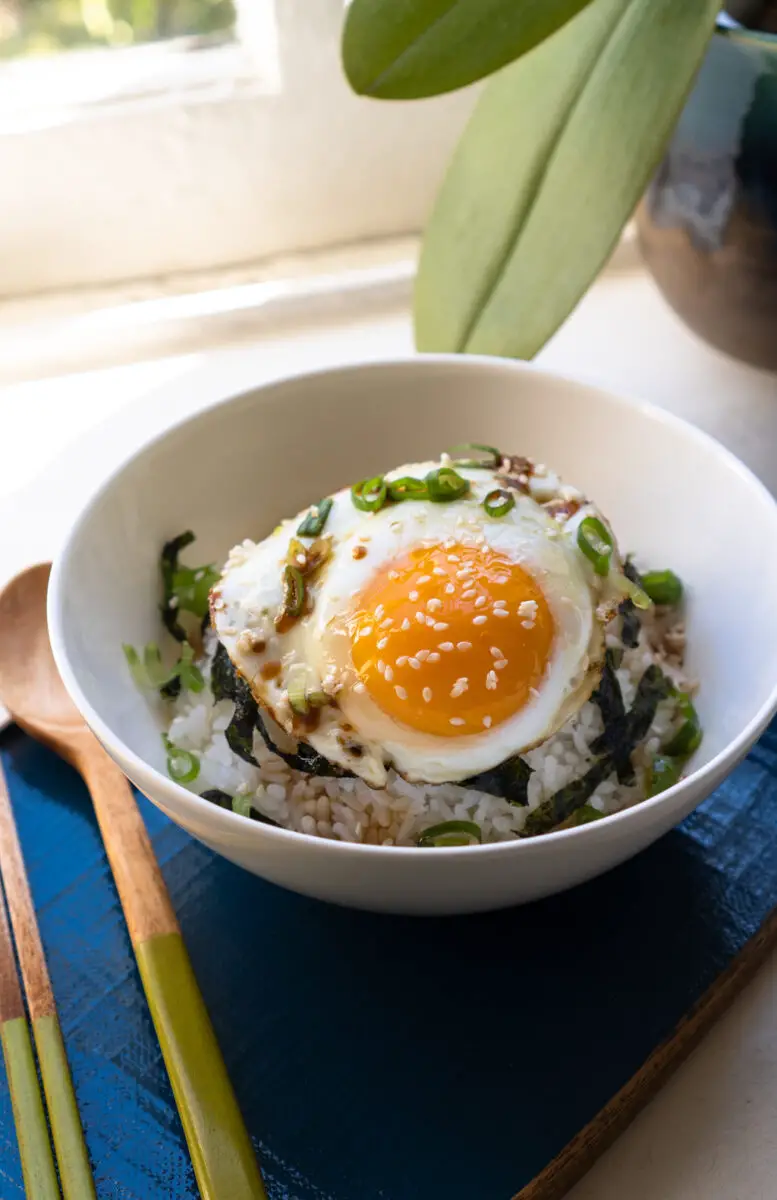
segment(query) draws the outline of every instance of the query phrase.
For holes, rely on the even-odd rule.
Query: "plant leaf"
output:
[[[694,79],[715,24],[719,0],[595,0],[580,16],[530,55],[506,69],[487,85],[453,158],[424,239],[414,299],[417,348],[532,358],[563,322],[604,264],[657,164]]]
[[[463,87],[498,70],[542,42],[588,5],[592,0],[353,0],[346,17],[342,49],[345,74],[356,93],[387,99],[408,99],[432,96]]]

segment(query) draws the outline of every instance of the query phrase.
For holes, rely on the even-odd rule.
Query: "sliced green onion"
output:
[[[322,532],[333,505],[333,500],[327,497],[312,507],[297,529],[297,535],[303,537],[318,537]]]
[[[307,692],[306,697],[309,706],[316,708],[324,707],[332,703],[332,696],[325,692],[320,690],[312,690]]]
[[[589,516],[580,521],[577,532],[577,545],[584,555],[592,564],[597,575],[604,577],[609,573],[611,556],[613,551],[613,542],[610,533],[601,521],[597,517]]]
[[[200,770],[200,762],[196,755],[173,745],[169,738],[165,735],[163,740],[167,753],[167,768],[169,776],[175,781],[182,784],[190,783],[198,777]]]
[[[453,820],[440,823],[428,828],[420,834],[417,840],[417,846],[424,848],[437,848],[478,844],[482,843],[482,834],[479,825],[474,822],[462,820]]]
[[[436,503],[445,503],[454,501],[468,494],[470,489],[470,484],[451,467],[444,466],[430,471],[425,478],[429,499]]]
[[[664,754],[668,756],[686,758],[697,750],[702,740],[702,731],[697,712],[689,696],[685,693],[678,693],[678,711],[683,720],[681,725],[670,739],[662,748]]]
[[[252,807],[249,796],[238,794],[232,798],[232,811],[244,817],[250,818]]]
[[[646,780],[646,797],[652,797],[666,790],[678,781],[682,771],[683,759],[660,754],[654,757],[648,769]]]
[[[623,575],[613,575],[613,581],[620,591],[630,600],[637,609],[644,611],[648,610],[652,607],[653,603],[649,595],[637,584],[623,573]]]
[[[589,804],[584,804],[581,808],[577,809],[568,819],[556,828],[561,829],[571,828],[594,822],[603,818],[605,814]]]
[[[407,500],[420,500],[428,498],[428,490],[425,481],[411,476],[407,476],[388,482],[388,496],[391,501],[400,502]]]
[[[387,496],[387,486],[382,476],[377,476],[370,479],[363,480],[352,486],[351,491],[352,502],[356,508],[362,511],[374,512],[380,510],[386,502]]]
[[[149,643],[144,647],[142,660],[133,646],[124,644],[123,649],[127,663],[137,686],[143,690],[160,690],[171,684],[175,679],[179,678],[183,687],[193,692],[201,692],[204,687],[204,680],[201,672],[194,662],[194,651],[188,642],[183,642],[179,661],[171,668],[165,668],[162,662],[160,652],[156,643]]]
[[[287,683],[287,690],[289,702],[293,711],[300,715],[306,715],[309,710],[309,701],[307,692],[308,672],[306,665],[302,663],[295,663],[288,668]]]
[[[455,446],[448,453],[457,465],[470,468],[496,468],[500,466],[503,456],[499,450],[491,446],[474,443],[468,443]],[[457,455],[478,450],[483,457],[476,459],[459,459]]]
[[[683,583],[675,573],[668,569],[663,571],[652,571],[642,576],[642,583],[645,591],[655,604],[673,606],[679,604],[683,594]]]
[[[283,613],[292,617],[297,617],[302,613],[305,599],[305,584],[301,569],[288,563],[284,568],[283,579]]]
[[[194,651],[190,644],[187,642],[182,645],[181,657],[173,672],[179,676],[183,688],[195,693],[201,692],[205,685],[202,673],[194,662]]]
[[[507,514],[515,506],[515,499],[512,493],[505,489],[498,488],[491,491],[485,498],[482,505],[487,514],[491,517],[498,518]]]

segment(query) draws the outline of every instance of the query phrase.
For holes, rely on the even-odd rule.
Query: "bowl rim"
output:
[[[150,798],[161,792],[173,813],[182,810],[190,816],[242,835],[243,843],[279,840],[324,852],[387,856],[396,860],[418,859],[418,848],[346,842],[265,824],[218,807],[168,777],[134,751],[108,725],[87,698],[80,685],[76,668],[71,665],[64,628],[62,593],[69,555],[89,519],[120,477],[151,450],[222,407],[252,400],[259,403],[273,392],[292,384],[315,384],[324,377],[378,371],[433,370],[442,366],[479,373],[530,375],[576,388],[680,433],[698,445],[712,451],[723,464],[745,481],[758,499],[772,510],[777,523],[777,500],[754,472],[714,437],[679,416],[657,406],[563,372],[547,370],[532,363],[493,356],[437,353],[362,360],[280,375],[237,393],[230,392],[179,418],[122,459],[82,505],[54,561],[47,596],[47,620],[54,659],[69,694],[93,732],[127,773],[142,779],[148,776]],[[654,810],[737,765],[777,712],[777,680],[766,700],[742,730],[708,762],[689,773],[665,791],[594,822],[537,837],[468,846],[435,848],[435,857],[546,853],[573,838],[605,837],[608,831],[634,820],[636,814]]]

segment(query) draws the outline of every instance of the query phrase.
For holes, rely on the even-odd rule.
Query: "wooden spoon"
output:
[[[164,1057],[203,1200],[267,1200],[255,1158],[150,840],[128,781],[85,724],[64,687],[53,658],[47,629],[46,596],[51,566],[44,563],[15,577],[0,594],[0,697],[20,727],[70,762],[82,775],[90,791],[105,848],[126,919],[146,996]]]

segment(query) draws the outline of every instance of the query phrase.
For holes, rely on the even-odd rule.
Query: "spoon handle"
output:
[[[79,767],[90,791],[106,851],[126,919],[146,995],[189,1148],[202,1200],[267,1200],[257,1163],[181,934],[179,926],[144,823],[127,779],[90,733],[80,749]]]

